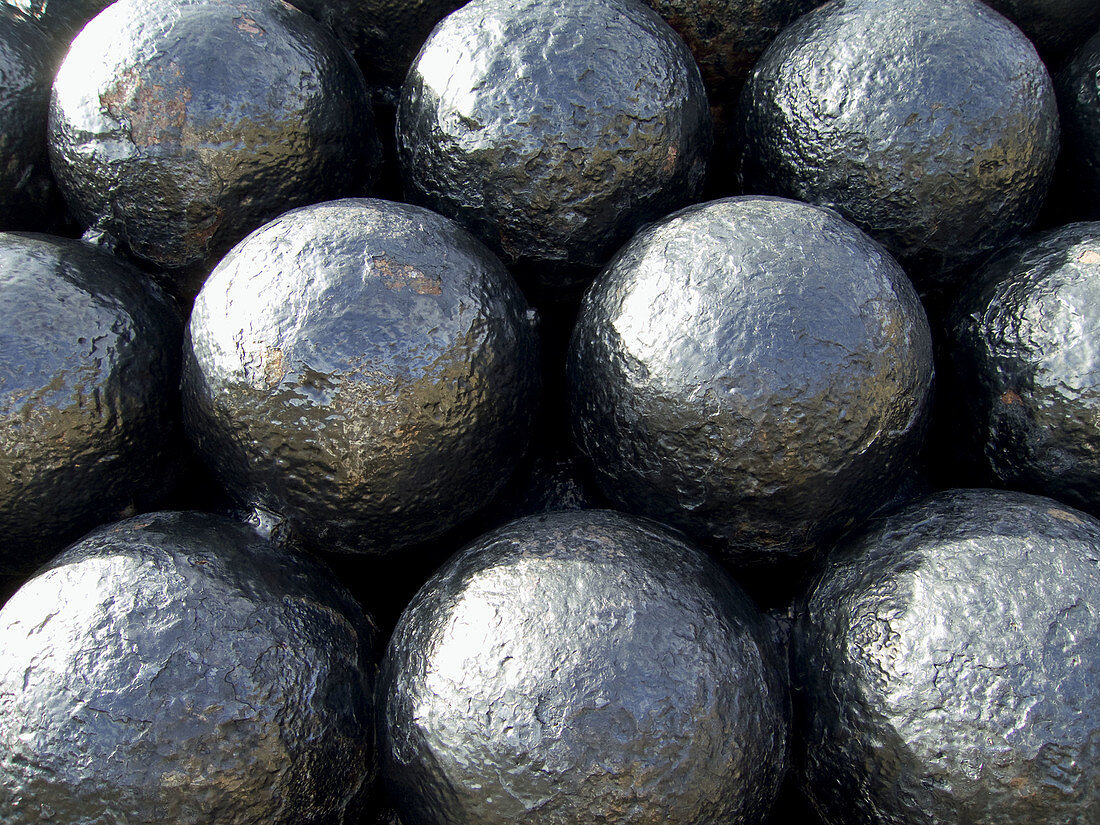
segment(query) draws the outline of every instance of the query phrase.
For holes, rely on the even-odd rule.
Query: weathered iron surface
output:
[[[1093,0],[982,0],[1014,22],[1029,38],[1052,67],[1057,66],[1059,61],[1077,48],[1093,33],[1100,29],[1100,5]]]
[[[56,199],[46,149],[46,125],[54,67],[50,60],[50,41],[27,17],[9,8],[0,7],[0,140],[0,230],[41,230]]]
[[[209,266],[248,232],[292,207],[339,196],[364,193],[378,149],[367,89],[357,66],[329,31],[300,11],[275,0],[120,0],[95,18],[76,39],[55,80],[50,113],[50,151],[54,172],[74,215],[86,227],[96,227],[118,238],[135,255],[169,271]]]
[[[954,423],[962,453],[975,464],[982,482],[1049,495],[1094,513],[1100,513],[1100,223],[1075,223],[1023,240],[1001,253],[974,276],[972,288],[954,304],[943,361],[947,380],[943,411]]]
[[[427,825],[613,823],[760,823],[771,803],[786,766],[788,704],[783,663],[753,604],[708,557],[659,524],[608,511],[564,511],[515,521],[483,537],[450,560],[420,591],[401,618],[390,641],[378,688],[383,774],[404,821]]]
[[[1100,522],[1048,498],[1013,492],[972,489],[943,492],[874,525],[832,560],[811,594],[795,633],[794,667],[798,715],[805,742],[806,784],[827,824],[938,825],[972,822],[1028,825],[1095,822],[1100,816],[1100,710],[1095,697],[1100,665]]]
[[[368,199],[348,199],[293,210],[250,235],[218,265],[195,302],[185,349],[184,402],[186,426],[199,452],[226,487],[240,498],[281,515],[316,549],[384,554],[440,535],[484,505],[506,481],[525,449],[538,388],[536,324],[511,276],[487,248],[452,221],[418,206]]]
[[[28,234],[2,233],[0,237],[0,456],[0,574],[26,574],[87,530],[136,509],[154,506],[174,481],[173,463],[181,446],[178,391],[182,321],[170,299],[131,266],[80,241]]]
[[[405,81],[398,110],[398,147],[407,197],[458,220],[494,249],[517,274],[549,289],[565,289],[590,279],[616,249],[642,223],[692,201],[701,189],[711,142],[711,122],[700,72],[683,41],[653,10],[634,0],[475,0],[445,18],[428,39]]]
[[[374,629],[368,617],[324,567],[306,557],[279,552],[246,526],[209,514],[175,512],[144,515],[97,530],[52,561],[13,596],[0,612],[0,817],[6,825],[99,825],[103,823],[219,825],[356,825],[376,773],[373,713]]]
[[[329,26],[356,59],[369,81],[396,89],[401,85],[422,44],[439,21],[462,4],[462,0],[295,0],[292,4]]]
[[[1050,182],[1059,145],[1059,126],[1052,81],[1031,43],[1010,22],[977,0],[853,0],[827,3],[788,26],[761,58],[744,88],[739,108],[740,172],[746,191],[782,195],[835,208],[893,251],[923,293],[943,289],[968,263],[980,260],[1032,225]]]
[[[619,507],[665,521],[684,530],[737,564],[780,561],[813,552],[830,534],[886,502],[911,469],[924,432],[933,375],[930,328],[913,288],[896,262],[865,234],[830,210],[776,198],[742,197],[691,206],[641,231],[614,259],[586,295],[572,340],[568,363],[574,432],[603,490]]]
[[[1057,76],[1058,99],[1064,140],[1064,150],[1060,161],[1064,180],[1061,195],[1070,199],[1075,219],[1100,219],[1100,30],[1080,48]]]

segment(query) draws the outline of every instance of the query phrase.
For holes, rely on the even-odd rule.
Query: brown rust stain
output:
[[[1001,404],[1009,405],[1022,405],[1023,402],[1021,396],[1013,390],[1009,389],[1004,392],[1000,397]]]
[[[236,24],[239,30],[252,35],[265,35],[265,30],[257,24],[255,20],[247,16],[243,16],[237,19]]]
[[[164,83],[149,82],[142,74],[142,67],[132,67],[123,72],[111,88],[100,95],[100,103],[115,119],[127,123],[131,140],[135,145],[147,147],[170,140],[179,141],[185,124],[188,104],[193,96],[191,90],[181,85],[182,74],[176,62],[170,62]]]
[[[1084,523],[1082,520],[1072,513],[1066,510],[1055,508],[1048,508],[1047,513],[1057,519],[1079,525]]]
[[[281,349],[269,346],[265,350],[261,358],[263,382],[270,388],[277,386],[283,379],[286,373],[285,358]]]
[[[1100,264],[1100,252],[1092,250],[1085,250],[1078,255],[1077,262],[1092,265]]]
[[[398,290],[407,287],[422,295],[440,295],[442,291],[442,283],[440,277],[427,275],[409,264],[398,264],[391,261],[386,254],[373,256],[371,260],[373,271],[379,276],[386,287],[392,290]]]

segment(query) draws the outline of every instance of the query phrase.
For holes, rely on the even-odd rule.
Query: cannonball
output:
[[[1086,219],[1095,220],[1100,219],[1100,30],[1074,54],[1057,76],[1058,101],[1064,140],[1064,150],[1060,162],[1063,168],[1063,193],[1058,193],[1071,202],[1068,208],[1073,211],[1074,220]]]
[[[93,227],[117,238],[133,255],[161,269],[177,272],[205,271],[247,233],[294,206],[366,191],[378,150],[367,87],[354,61],[328,30],[302,12],[276,0],[119,0],[94,18],[76,38],[55,79],[49,119],[49,147],[53,171],[72,212],[83,227]],[[184,290],[191,298],[197,289],[187,280]]]
[[[356,825],[376,773],[372,696],[375,671],[372,622],[325,568],[307,557],[279,552],[247,526],[210,514],[161,512],[141,516],[96,530],[48,563],[0,609],[0,819],[7,825],[127,823],[131,825],[304,825]]]
[[[1043,825],[1095,822],[1100,814],[1100,708],[1096,701],[1100,654],[1100,521],[1051,499],[1017,492],[970,489],[944,491],[871,525],[833,558],[812,590],[794,633],[794,683],[804,747],[805,783],[826,824],[937,825],[952,823]]]
[[[979,0],[836,0],[809,12],[787,27],[761,57],[743,91],[738,114],[740,173],[746,191],[794,198],[834,208],[883,243],[906,268],[922,293],[942,292],[964,276],[966,267],[981,260],[1027,229],[1036,218],[1051,179],[1059,147],[1059,121],[1052,80],[1031,43],[1013,24]]]
[[[786,767],[788,701],[778,651],[750,600],[712,561],[678,535],[653,522],[603,510],[558,512],[514,521],[486,535],[452,558],[424,585],[402,615],[388,646],[378,686],[383,775],[403,821],[420,825],[472,825],[598,823],[667,825],[762,822]]]
[[[473,0],[441,21],[422,48],[402,88],[397,118],[399,159],[407,197],[459,221],[493,249],[518,276],[556,296],[587,282],[639,225],[692,201],[702,189],[711,142],[711,125],[705,90],[698,68],[681,38],[651,9],[636,0]]]
[[[50,556],[95,526],[158,504],[172,486],[182,440],[179,424],[179,385],[182,320],[170,298],[134,267],[84,242],[38,234],[0,233],[0,299],[5,310],[0,315],[0,535],[0,575],[28,574]]]
[[[641,230],[618,254],[585,295],[571,342],[568,363],[573,430],[601,488],[616,506],[678,526],[737,566],[784,563],[812,555],[835,533],[882,505],[912,472],[928,417],[933,369],[929,324],[911,283],[889,254],[860,230],[830,210],[779,198],[735,197],[691,206]]]
[[[538,389],[536,320],[508,272],[484,245],[452,221],[421,207],[371,199],[347,199],[294,209],[251,234],[219,263],[197,297],[187,330],[183,384],[185,425],[200,456],[237,499],[281,515],[311,548],[322,550],[386,554],[439,536],[487,504],[506,481],[525,450]]]
[[[943,412],[958,433],[959,452],[973,463],[979,482],[1045,494],[1094,513],[1100,513],[1100,223],[1074,223],[1030,237],[1005,250],[974,276],[972,288],[954,305],[943,362],[946,384]]]

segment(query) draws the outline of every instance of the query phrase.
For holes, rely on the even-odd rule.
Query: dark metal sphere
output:
[[[0,148],[0,230],[41,229],[48,213],[53,187],[46,147],[46,131],[48,108],[54,68],[50,58],[51,43],[30,19],[10,9],[0,7]]]
[[[704,87],[697,67],[682,40],[653,10],[634,0],[474,0],[441,21],[425,44],[404,83],[398,114],[399,153],[408,197],[460,221],[497,252],[505,263],[550,289],[588,280],[640,224],[689,202],[700,193],[711,143],[711,126]]]
[[[1069,207],[1079,218],[1100,219],[1100,31],[1081,47],[1057,76],[1058,97],[1064,142],[1064,151],[1060,163],[1064,166],[1065,194],[1072,202]]]
[[[323,567],[307,558],[279,552],[246,526],[204,513],[155,513],[102,528],[67,550],[29,581],[0,609],[0,819],[7,825],[99,825],[103,823],[217,825],[356,825],[377,769],[373,728],[374,628],[358,606]]]
[[[681,538],[656,524],[608,511],[561,511],[513,522],[485,536],[453,558],[422,588],[402,616],[390,641],[378,686],[383,773],[404,821],[421,825],[567,825],[598,822],[618,825],[759,823],[770,805],[786,766],[788,700],[778,655],[753,605],[713,562]]]
[[[128,510],[155,505],[174,480],[173,463],[180,446],[178,391],[182,322],[171,300],[134,268],[82,242],[45,235],[0,234],[0,505],[0,574],[26,573],[92,527],[122,516]]]
[[[186,426],[201,455],[226,487],[241,499],[281,514],[316,549],[384,553],[438,536],[483,506],[504,484],[525,449],[538,385],[535,322],[511,276],[489,250],[454,222],[420,207],[369,199],[348,199],[293,210],[245,238],[214,270],[194,304],[185,351],[184,400]]]
[[[865,234],[829,210],[776,198],[744,197],[692,206],[644,229],[621,251],[586,294],[572,339],[568,363],[574,432],[605,493],[620,507],[674,524],[737,563],[785,560],[814,551],[831,533],[883,505],[911,468],[925,429],[933,371],[929,325],[910,282],[895,261]]]
[[[835,208],[885,245],[905,267],[922,292],[934,292],[953,281],[959,268],[988,255],[1032,225],[1049,185],[1058,151],[1059,123],[1052,82],[1033,46],[1013,24],[977,0],[851,0],[827,3],[789,26],[762,56],[744,90],[738,115],[742,178],[747,191],[786,196]]]
[[[953,307],[944,363],[949,380],[945,388],[944,411],[953,421],[964,449],[979,469],[984,482],[1049,495],[1094,513],[1100,513],[1100,223],[1076,223],[1027,239],[1004,251],[975,275],[973,287]]]
[[[1096,822],[1100,816],[1100,705],[1096,702],[1100,647],[1100,522],[1050,499],[1013,492],[974,489],[943,492],[880,522],[829,562],[796,628],[794,662],[805,750],[807,787],[829,825],[945,825],[965,822],[1028,825]]]
[[[77,37],[55,80],[50,115],[50,153],[54,172],[74,215],[85,227],[94,226],[120,239],[135,255],[165,269],[178,270],[211,265],[248,232],[293,206],[363,192],[378,150],[367,89],[358,68],[329,31],[297,9],[275,0],[120,0],[95,18]]]

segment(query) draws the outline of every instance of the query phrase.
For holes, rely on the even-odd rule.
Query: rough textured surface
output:
[[[738,126],[744,146],[740,172],[747,191],[781,195],[833,207],[885,244],[905,267],[921,291],[934,291],[960,268],[996,250],[1033,223],[1050,182],[1058,149],[1058,116],[1051,79],[1031,43],[1007,20],[977,0],[849,0],[828,3],[791,24],[762,56],[745,87],[739,107]]]
[[[380,726],[384,731],[383,772],[404,821],[426,825],[462,825],[602,823],[664,825],[760,822],[770,804],[786,766],[787,700],[776,651],[753,605],[707,557],[659,525],[608,511],[562,512],[515,521],[483,537],[447,563],[421,590],[401,618],[388,647],[379,687]]]
[[[982,0],[1014,22],[1032,41],[1040,52],[1048,61],[1048,65],[1053,65],[1066,54],[1072,51],[1100,27],[1100,5],[1093,0]]]
[[[79,241],[36,235],[1,234],[0,241],[0,416],[0,573],[26,573],[90,528],[123,515],[128,508],[153,506],[174,479],[171,464],[180,447],[178,390],[182,321],[167,296],[130,266]]]
[[[49,146],[54,172],[75,217],[86,227],[94,226],[118,238],[137,256],[171,271],[210,265],[248,232],[293,206],[363,192],[378,150],[371,109],[362,75],[332,34],[305,14],[277,0],[121,0],[95,18],[76,39],[55,80],[51,106]]]
[[[684,38],[700,68],[707,91],[717,136],[725,136],[742,85],[750,73],[755,62],[784,26],[819,4],[819,0],[644,0],[655,10]]]
[[[484,246],[453,222],[420,207],[368,199],[350,199],[295,209],[252,234],[218,265],[195,302],[185,349],[184,421],[199,451],[225,485],[240,498],[285,516],[311,545],[319,549],[383,553],[437,536],[477,510],[506,482],[526,445],[538,382],[534,319],[508,272]]]
[[[1063,186],[1074,203],[1078,218],[1100,219],[1100,31],[1081,47],[1057,76],[1058,97],[1064,141],[1064,150],[1060,162],[1064,167],[1064,177],[1069,184]]]
[[[803,703],[808,787],[829,823],[1045,825],[1094,822],[1100,817],[1100,709],[1096,701],[1100,659],[1100,522],[1050,499],[1009,492],[963,490],[943,492],[875,525],[833,561],[812,593],[795,635],[796,684]]]
[[[977,466],[984,482],[1048,495],[1100,514],[1100,223],[1076,223],[1027,239],[1004,251],[974,276],[973,287],[955,304],[944,363],[950,379],[944,391],[965,453]]]
[[[642,230],[609,265],[586,295],[573,336],[568,362],[574,431],[605,493],[622,508],[676,525],[736,563],[778,560],[810,552],[833,531],[885,502],[908,471],[923,434],[933,373],[929,326],[913,288],[896,262],[866,235],[829,210],[775,198],[745,197],[692,206]]]
[[[401,85],[418,51],[436,23],[462,4],[462,0],[295,0],[292,4],[329,26],[354,56],[369,80],[395,88]]]
[[[651,9],[634,0],[474,0],[442,21],[426,42],[403,87],[398,113],[399,156],[408,197],[462,222],[500,255],[506,264],[550,289],[588,280],[640,224],[690,202],[702,188],[712,129],[700,73],[682,39]]]
[[[0,613],[0,817],[6,825],[160,825],[167,822],[183,825],[354,825],[376,771],[372,710],[374,628],[363,612],[322,566],[304,557],[278,552],[248,527],[208,514],[158,512],[100,529],[55,559],[17,592]]]
[[[28,18],[7,8],[0,7],[0,230],[41,229],[53,194],[53,186],[46,147],[46,130],[48,107],[53,76],[53,66],[50,61],[50,42]]]

